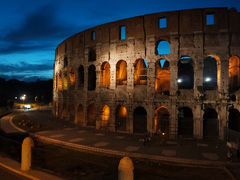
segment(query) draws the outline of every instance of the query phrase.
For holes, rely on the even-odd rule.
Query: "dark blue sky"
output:
[[[194,8],[217,7],[235,7],[240,13],[240,0],[163,0],[77,0],[5,0],[0,2],[0,59],[0,77],[7,79],[15,78],[20,80],[29,81],[33,81],[37,79],[51,79],[53,75],[54,52],[57,45],[62,41],[68,37],[83,30],[94,26],[113,21],[145,14],[159,12]]]

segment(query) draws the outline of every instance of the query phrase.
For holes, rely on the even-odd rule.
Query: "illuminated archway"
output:
[[[104,62],[101,66],[100,81],[100,85],[104,87],[110,88],[110,64],[108,62]]]
[[[191,109],[187,107],[183,107],[178,109],[178,135],[187,136],[188,136],[192,137],[193,135],[193,114]]]
[[[146,85],[147,83],[147,67],[148,65],[146,60],[144,59],[139,59],[135,61],[134,66],[134,85]]]
[[[107,127],[109,122],[110,116],[110,107],[108,105],[104,105],[102,108],[101,113],[101,127]]]
[[[62,91],[62,72],[60,70],[58,78],[58,90],[61,91]]]
[[[96,126],[96,108],[94,104],[90,104],[87,109],[87,125],[90,126]]]
[[[216,90],[218,86],[219,88],[220,83],[221,69],[220,61],[219,57],[218,57],[214,55],[209,55],[208,57],[204,59],[203,76],[203,89],[208,90]]]
[[[178,89],[192,89],[194,85],[194,77],[193,62],[191,57],[187,56],[184,56],[180,58],[178,62],[178,77],[177,81],[178,85]]]
[[[142,107],[137,107],[134,111],[134,116],[133,129],[134,133],[146,133],[147,131],[147,114],[146,110]]]
[[[76,85],[75,84],[76,77],[75,72],[73,68],[70,68],[69,73],[70,85],[72,86]]]
[[[169,94],[170,86],[170,73],[169,62],[166,60],[164,59],[160,59],[162,60],[157,61],[155,65],[155,91],[159,93]]]
[[[154,126],[154,132],[158,134],[167,135],[169,134],[169,113],[167,108],[163,106],[159,106],[155,111]]]
[[[116,130],[126,131],[124,130],[126,130],[127,114],[127,108],[125,106],[121,106],[119,105],[116,109],[116,123],[115,121]]]
[[[77,113],[77,117],[76,121],[77,119],[76,123],[79,124],[83,124],[84,120],[84,115],[83,106],[81,104],[78,106]]]
[[[127,83],[127,64],[124,60],[120,60],[116,65],[116,85],[126,85]]]
[[[67,117],[68,113],[68,111],[66,103],[63,103],[62,108],[61,118],[63,118],[63,119]]]
[[[240,76],[239,72],[240,74],[239,67],[240,63],[239,61],[239,57],[235,56],[232,56],[229,60],[229,87],[230,91],[235,91],[240,87],[239,83],[240,85]]]
[[[63,75],[63,90],[67,90],[68,88],[68,79],[67,70],[64,70]]]

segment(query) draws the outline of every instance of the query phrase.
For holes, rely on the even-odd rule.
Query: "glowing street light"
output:
[[[25,94],[21,96],[20,99],[21,100],[23,101],[23,105],[26,98],[26,94]]]
[[[178,80],[177,78],[177,83],[182,83],[182,79],[180,77]]]
[[[206,77],[205,80],[205,82],[210,82],[211,80],[211,78],[210,77]]]

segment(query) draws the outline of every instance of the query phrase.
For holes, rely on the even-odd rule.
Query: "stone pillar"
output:
[[[120,161],[118,168],[118,180],[133,180],[134,178],[134,166],[132,160],[128,157],[123,157]]]
[[[21,164],[21,170],[26,171],[30,170],[31,164],[31,148],[32,148],[34,144],[32,139],[30,137],[26,137],[23,142],[22,145],[22,149]]]
[[[194,107],[193,112],[193,133],[194,137],[198,139],[202,139],[203,137],[203,121],[202,112],[203,112],[201,108],[202,105],[200,104],[198,104]]]
[[[195,98],[199,98],[201,96],[201,92],[198,89],[198,87],[202,87],[203,85],[203,57],[199,55],[200,56],[196,56],[193,58],[194,64],[194,96]]]
[[[219,108],[218,106],[218,113],[219,127],[218,125],[219,131],[219,138],[222,140],[224,140],[224,130],[227,126],[227,118],[228,120],[227,114],[228,116],[227,109],[227,105],[222,104]]]
[[[177,135],[178,121],[176,111],[177,111],[176,102],[177,101],[173,102],[172,101],[172,105],[170,109],[169,110],[170,117],[169,122],[169,138],[172,139],[176,139]]]
[[[110,89],[114,89],[115,91],[116,87],[116,64],[111,63],[110,65],[111,69],[110,74]]]
[[[178,88],[177,85],[177,71],[178,73],[177,59],[174,61],[173,59],[170,63],[170,95],[176,95],[176,92]]]

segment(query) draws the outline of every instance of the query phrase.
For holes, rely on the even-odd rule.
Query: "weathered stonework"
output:
[[[188,107],[192,112],[193,124],[192,136],[196,138],[204,138],[204,120],[206,109],[213,109],[217,114],[217,125],[218,137],[224,139],[224,128],[228,126],[228,114],[230,106],[240,111],[239,102],[240,73],[238,65],[237,80],[230,82],[230,65],[229,61],[231,57],[238,57],[238,63],[240,55],[240,15],[235,9],[219,8],[210,8],[208,9],[198,9],[159,13],[146,15],[122,20],[98,26],[81,32],[65,40],[57,47],[54,68],[54,83],[53,94],[54,114],[58,117],[73,121],[81,126],[90,126],[98,129],[103,128],[113,131],[118,131],[128,133],[137,133],[138,130],[135,131],[137,120],[142,114],[138,114],[137,107],[144,107],[146,114],[146,131],[152,133],[156,132],[155,128],[156,124],[156,109],[162,106],[168,111],[168,125],[169,130],[166,131],[170,138],[176,138],[179,133],[179,109],[183,107]],[[193,88],[187,89],[179,89],[177,80],[178,78],[178,61],[183,56],[188,56],[192,58],[192,64],[194,75]],[[206,90],[202,92],[199,88],[203,87],[203,77],[204,59],[210,55],[214,57],[217,62],[217,88],[214,90]],[[156,69],[156,62],[162,59],[169,61],[170,75],[170,85],[169,92],[164,94],[155,91]],[[135,84],[134,74],[135,70],[135,64],[137,59],[146,59],[148,65],[146,69],[146,80],[140,80],[142,84]],[[123,84],[117,84],[117,64],[120,60],[124,60],[127,65],[127,77],[126,81],[122,81]],[[103,62],[108,62],[110,66],[110,84],[101,85],[101,79],[105,75],[101,75]],[[156,53],[157,44],[162,41],[167,41],[170,46],[170,54],[160,55]],[[89,67],[94,64],[96,76],[96,87],[89,91]],[[123,129],[117,127],[118,117],[117,109],[121,106],[126,108],[124,125]],[[206,25],[206,14],[214,14],[214,25]],[[126,39],[120,40],[119,26],[126,26]],[[159,28],[158,23],[158,19],[163,17],[167,19],[167,28]],[[80,75],[78,68],[82,65],[84,69],[84,80],[81,85]],[[90,52],[90,48],[96,50],[96,60],[89,60]],[[92,31],[96,34],[95,40],[92,39]],[[228,89],[232,86],[236,87],[233,92]],[[236,100],[229,98],[233,95],[236,95]],[[64,72],[66,72],[66,78],[64,81]],[[109,106],[104,111],[104,105]],[[65,65],[64,58],[68,58]],[[211,115],[206,119],[212,119]],[[69,73],[72,68],[73,74]],[[93,109],[89,108],[92,103]],[[125,109],[121,109],[121,112],[125,111]],[[165,132],[161,130],[163,136]],[[161,117],[157,121],[161,121]]]

